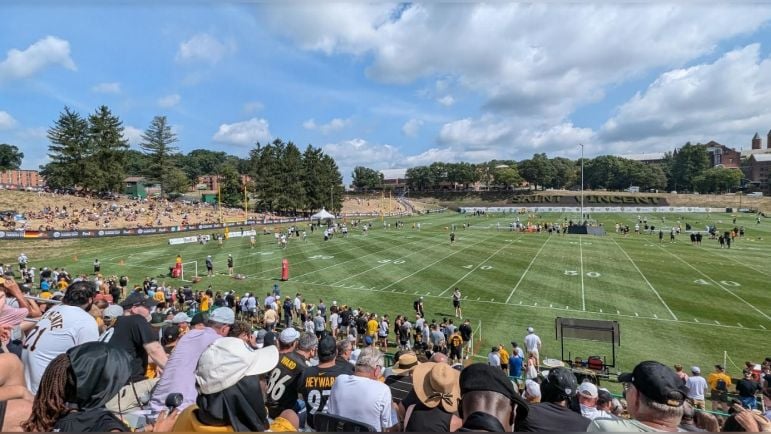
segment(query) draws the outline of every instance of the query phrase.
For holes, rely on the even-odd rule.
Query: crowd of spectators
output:
[[[541,341],[530,328],[520,346],[514,341],[509,351],[502,345],[493,346],[486,363],[477,361],[470,347],[474,334],[468,319],[450,318],[426,319],[422,298],[414,301],[415,312],[390,317],[336,302],[309,302],[300,294],[282,296],[277,284],[263,296],[172,287],[149,278],[131,287],[126,277],[73,276],[61,270],[48,270],[55,285],[45,291],[16,282],[12,273],[5,274],[0,289],[0,426],[3,431],[127,431],[138,427],[146,431],[327,431],[339,428],[414,432],[441,431],[770,431],[771,357],[760,364],[749,363],[735,386],[720,364],[704,379],[698,366],[690,368],[690,375],[655,361],[644,361],[617,378],[623,386],[623,398],[589,381],[579,382],[572,369],[557,366],[543,372],[540,357]],[[712,400],[713,408],[731,414],[723,419],[706,411],[706,400]],[[731,387],[739,394],[737,402],[728,398]],[[169,411],[169,398],[182,395]]]

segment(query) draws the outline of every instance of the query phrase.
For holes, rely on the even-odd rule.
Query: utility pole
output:
[[[581,148],[581,201],[580,205],[581,219],[581,224],[583,224],[584,218],[584,144],[578,144]]]

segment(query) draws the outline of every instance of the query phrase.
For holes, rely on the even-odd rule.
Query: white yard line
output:
[[[646,283],[674,319],[677,320],[677,317],[670,308],[660,295],[659,293],[653,286],[628,254],[617,242],[612,236],[611,239],[630,261],[634,267],[641,276]]]
[[[669,254],[682,262],[687,265],[695,271],[711,281],[716,285],[742,302],[757,312],[765,318],[771,321],[771,317],[741,297],[718,282],[689,263],[678,256],[672,253],[667,250],[660,247],[661,249],[665,251]]]
[[[431,267],[436,264],[444,260],[449,257],[461,252],[469,248],[477,245],[494,238],[495,236],[494,234],[493,236],[487,237],[481,241],[478,242],[463,248],[443,257],[410,274],[399,279],[384,287],[379,290],[382,291],[426,269]]]
[[[358,256],[348,260],[342,262],[338,262],[332,265],[311,271],[295,276],[295,278],[311,274],[334,267],[354,261],[357,261],[365,257],[389,251],[403,246],[421,242],[426,240],[420,240],[398,245],[391,245],[388,247],[362,256]],[[249,277],[257,277],[265,272],[270,270],[266,270],[252,276],[246,276]],[[441,236],[435,236],[428,238],[429,240],[433,238],[438,238]],[[435,247],[437,245],[432,243],[431,247]],[[273,270],[277,270],[281,268],[277,268]],[[308,262],[307,260],[302,262]],[[443,236],[440,238],[444,238]]]
[[[511,292],[505,302],[508,303],[511,298],[516,291],[526,275],[529,270],[543,249],[550,239],[552,237],[548,236],[534,257],[533,257],[528,266]]]
[[[468,299],[469,303],[483,303],[501,305],[505,305],[514,308],[522,308],[565,312],[565,311],[578,313],[583,312],[591,314],[609,317],[618,317],[632,319],[640,321],[651,321],[695,325],[702,327],[714,327],[727,328],[746,331],[767,331],[766,327],[758,324],[758,328],[740,327],[737,325],[729,325],[720,323],[678,320],[666,318],[659,318],[640,316],[638,312],[636,315],[620,314],[615,314],[611,312],[585,311],[578,309],[570,309],[568,305],[564,308],[559,306],[555,307],[539,306],[537,302],[532,305],[525,304],[511,304],[500,301],[492,301],[482,300],[479,296],[477,300]],[[321,284],[315,284],[295,282],[301,285],[317,286],[329,289],[329,285]],[[366,291],[387,293],[393,295],[393,292],[379,289],[366,289]],[[442,298],[437,295],[431,295],[428,292],[424,297],[433,298]],[[254,278],[258,280],[273,282],[274,280],[270,278]],[[412,294],[396,293],[399,294],[412,296]],[[361,291],[359,288],[355,291]]]
[[[740,265],[753,270],[757,272],[767,276],[771,276],[768,272],[761,270],[750,265],[740,261],[736,259],[730,255],[726,255],[718,253],[721,250],[711,249],[702,249],[710,253],[716,255],[724,259],[728,259]]]
[[[579,239],[580,261],[581,288],[582,304],[582,310],[585,311],[586,309],[585,296],[584,273],[583,259],[582,242],[582,237],[583,236],[579,235]]]
[[[502,250],[507,247],[511,245],[511,241],[489,256],[483,261],[473,268],[467,273],[440,293],[439,296],[443,295],[449,290],[455,287],[458,283],[462,281],[468,276],[475,271],[481,266],[483,265]]]
[[[338,284],[357,276],[371,272],[373,270],[383,267],[387,265],[392,265],[390,261],[382,264],[372,267],[361,272],[351,275],[336,282],[333,283]],[[407,258],[417,253],[422,252],[426,250],[430,250],[434,249],[437,245],[431,245],[425,248],[413,251],[406,255],[402,256],[396,259],[402,259]]]

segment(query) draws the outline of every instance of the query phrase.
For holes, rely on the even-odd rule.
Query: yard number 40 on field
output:
[[[578,276],[579,272],[575,270],[565,270],[563,275],[570,276]],[[589,277],[596,278],[601,276],[601,274],[597,272],[591,271],[585,273],[587,277]]]
[[[723,280],[718,283],[727,286],[737,287],[741,286],[738,282],[732,281]],[[700,285],[710,285],[710,282],[708,282],[703,279],[698,279],[693,282]]]

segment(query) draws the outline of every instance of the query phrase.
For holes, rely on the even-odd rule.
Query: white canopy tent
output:
[[[322,210],[315,214],[311,216],[311,220],[334,220],[335,218],[336,217],[332,214],[328,212],[323,208],[322,209]]]

